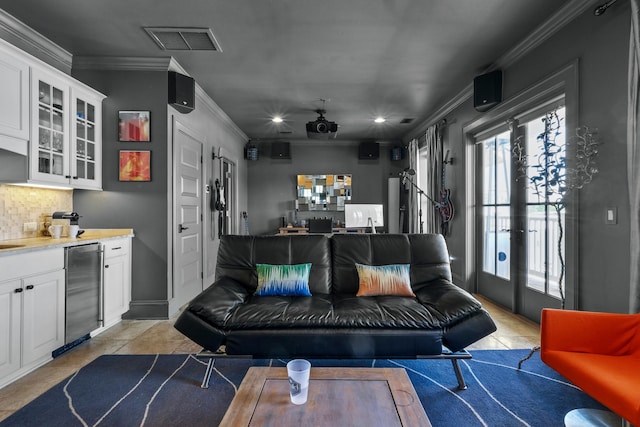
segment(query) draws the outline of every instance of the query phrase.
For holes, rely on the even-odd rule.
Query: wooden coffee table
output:
[[[337,368],[312,366],[307,404],[295,405],[290,402],[288,381],[286,368],[261,367],[250,367],[222,421],[220,426],[275,426],[279,427],[292,426],[364,426],[432,426],[413,387],[405,370],[401,368]]]

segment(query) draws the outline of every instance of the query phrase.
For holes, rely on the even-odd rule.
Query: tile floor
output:
[[[0,421],[4,419],[86,364],[103,354],[119,354],[194,353],[202,349],[173,328],[174,319],[169,320],[126,320],[55,359],[42,367],[0,390]],[[486,309],[490,312],[498,327],[496,332],[469,347],[470,350],[487,349],[505,349],[530,348],[539,344],[539,325],[503,309],[487,300],[479,297]]]

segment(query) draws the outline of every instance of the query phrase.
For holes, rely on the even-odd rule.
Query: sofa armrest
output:
[[[459,320],[478,311],[482,308],[481,303],[470,294],[450,281],[443,279],[438,279],[418,284],[413,287],[414,292],[419,302],[425,306],[430,307],[438,313],[444,326],[449,326],[451,323]]]
[[[206,321],[210,324],[219,328],[223,329],[226,321],[236,309],[238,305],[245,303],[251,294],[246,286],[234,279],[225,276],[219,279],[192,300],[189,304],[187,310]]]
[[[562,351],[599,354],[620,356],[637,353],[640,342],[640,315],[577,311],[552,309],[543,309],[541,321],[541,350],[543,354],[549,351]]]

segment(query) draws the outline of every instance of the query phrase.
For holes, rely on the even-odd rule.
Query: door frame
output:
[[[579,121],[579,60],[575,59],[536,83],[510,98],[498,106],[462,127],[463,143],[463,154],[465,197],[465,207],[463,211],[465,236],[464,243],[464,261],[462,277],[464,288],[472,292],[477,292],[476,249],[476,169],[477,162],[474,136],[506,122],[517,113],[522,113],[535,108],[550,98],[563,94],[567,106],[566,129],[577,129]],[[566,266],[565,283],[565,309],[579,309],[579,290],[577,282],[579,255],[578,227],[579,221],[578,196],[576,192],[571,192],[567,204],[573,206],[572,214],[565,226],[565,262]],[[516,305],[522,302],[518,299]]]

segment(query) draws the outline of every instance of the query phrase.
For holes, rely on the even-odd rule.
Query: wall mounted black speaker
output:
[[[271,159],[291,159],[290,148],[290,142],[273,142],[271,145]]]
[[[473,81],[473,97],[474,107],[477,111],[482,112],[488,111],[502,101],[502,87],[503,79],[501,70],[496,70],[482,75],[480,75],[475,77]]]
[[[170,71],[168,74],[168,103],[181,113],[189,113],[195,109],[195,80],[188,76]]]
[[[364,160],[374,160],[379,158],[379,144],[376,142],[361,142],[359,146],[359,153],[358,158]]]

